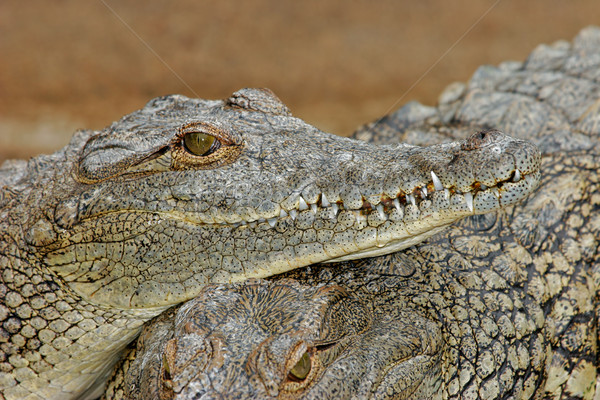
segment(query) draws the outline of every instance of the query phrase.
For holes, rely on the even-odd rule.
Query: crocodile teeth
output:
[[[387,218],[383,208],[382,204],[379,204],[376,208],[380,218],[383,220],[386,220]]]
[[[423,194],[423,198],[426,198],[428,194],[427,188],[425,187],[424,186],[421,190],[422,194]]]
[[[416,202],[414,196],[407,194],[406,197],[407,200],[410,201],[413,206],[416,206]]]
[[[298,212],[297,210],[293,209],[289,211],[289,216],[293,219],[291,220],[295,220],[297,216]]]
[[[500,199],[500,194],[497,188],[496,187],[492,187],[494,188],[491,188],[491,192],[499,199]]]
[[[487,188],[489,187],[483,184],[480,184],[480,189],[483,190],[489,189]]]
[[[311,204],[310,205],[311,210],[315,215],[317,212],[317,204],[315,203]]]
[[[332,213],[333,217],[337,216],[338,210],[339,212],[339,207],[337,203],[333,203],[332,206]]]
[[[431,174],[435,190],[439,191],[444,189],[444,188],[441,182],[437,176],[432,170],[431,173]]]
[[[397,211],[400,212],[401,212],[400,204],[398,198],[396,198],[393,200],[393,204]]]
[[[322,207],[329,207],[330,205],[330,204],[325,194],[323,193],[322,192],[321,199],[321,203]]]
[[[282,218],[286,217],[287,215],[288,217],[288,213],[282,208],[281,210],[280,208],[280,215],[278,215]]]
[[[516,168],[514,176],[512,180],[514,182],[518,182],[521,178],[521,174],[519,170],[517,169]]]
[[[275,218],[270,218],[267,220],[270,226],[273,227],[276,225],[277,219]]]
[[[299,196],[299,210],[302,211],[308,209],[308,206],[306,202],[302,196]]]
[[[464,193],[464,196],[466,204],[470,211],[472,212],[474,211],[473,202],[473,196],[471,192],[468,192]]]

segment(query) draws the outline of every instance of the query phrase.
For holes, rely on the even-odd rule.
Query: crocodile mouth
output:
[[[383,193],[378,196],[366,196],[361,194],[358,202],[354,201],[352,205],[346,205],[343,200],[330,200],[324,192],[320,192],[310,200],[302,194],[303,188],[295,190],[267,216],[259,217],[256,210],[250,213],[224,213],[217,210],[213,212],[194,212],[175,210],[164,211],[137,209],[126,212],[150,213],[154,215],[147,224],[152,225],[166,219],[177,219],[200,225],[212,225],[216,227],[245,228],[255,228],[262,224],[264,229],[274,228],[280,223],[293,224],[304,211],[324,219],[335,219],[343,212],[349,212],[358,224],[378,226],[386,222],[409,224],[414,221],[426,219],[435,213],[448,212],[450,222],[461,217],[488,212],[520,201],[539,184],[540,174],[537,170],[523,172],[515,168],[507,180],[499,180],[492,187],[476,180],[471,186],[469,191],[460,191],[454,186],[444,185],[435,172],[430,170],[431,181],[406,192],[398,188],[395,194]],[[76,206],[70,208],[63,204],[58,208],[66,208],[65,214],[77,213],[71,219],[81,221],[124,211],[106,211],[94,212],[93,208],[87,208],[87,216],[78,211]]]
[[[316,215],[320,212],[325,212],[324,216],[335,219],[341,211],[350,211],[358,222],[366,222],[371,214],[381,223],[389,220],[395,222],[409,222],[420,217],[427,217],[429,213],[436,211],[443,211],[443,207],[436,207],[435,200],[450,209],[463,212],[465,216],[472,214],[479,214],[515,203],[524,197],[523,193],[527,193],[536,186],[539,181],[540,175],[538,171],[534,171],[527,173],[522,172],[518,169],[514,169],[507,180],[498,181],[493,187],[477,181],[472,184],[470,191],[460,192],[457,188],[444,186],[434,171],[430,171],[431,181],[426,185],[418,186],[408,193],[399,190],[395,198],[385,194],[380,195],[378,199],[369,201],[363,195],[361,205],[357,208],[346,207],[342,200],[330,201],[324,192],[319,193],[316,201],[308,201],[299,193],[289,196],[297,198],[288,202],[292,207],[279,206],[279,214],[269,218],[261,218],[250,220],[241,219],[232,223],[225,220],[219,221],[202,221],[232,226],[236,228],[247,225],[253,227],[259,224],[267,224],[272,228],[285,219],[296,220],[299,214],[304,211],[310,211]]]

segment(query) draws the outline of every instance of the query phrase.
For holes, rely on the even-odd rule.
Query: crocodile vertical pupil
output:
[[[307,377],[311,370],[311,362],[310,355],[306,351],[301,358],[296,364],[290,371],[290,375],[294,378],[302,380]]]
[[[199,132],[192,132],[186,134],[183,139],[186,150],[191,153],[198,156],[204,156],[209,154],[215,150],[216,144],[216,140],[214,136],[206,134]]]

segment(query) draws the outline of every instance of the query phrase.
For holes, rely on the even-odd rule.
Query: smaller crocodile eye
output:
[[[309,353],[305,352],[301,358],[291,370],[290,369],[289,375],[293,378],[300,380],[303,380],[307,377],[311,370],[311,359]]]
[[[185,135],[183,139],[184,145],[186,150],[192,154],[198,156],[206,156],[212,153],[218,149],[220,145],[220,143],[214,136],[199,132],[190,132]]]

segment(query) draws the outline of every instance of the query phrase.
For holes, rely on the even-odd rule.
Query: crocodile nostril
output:
[[[497,140],[502,134],[501,132],[495,129],[484,129],[473,134],[468,138],[466,140],[461,147],[463,151],[464,150],[476,150]]]

